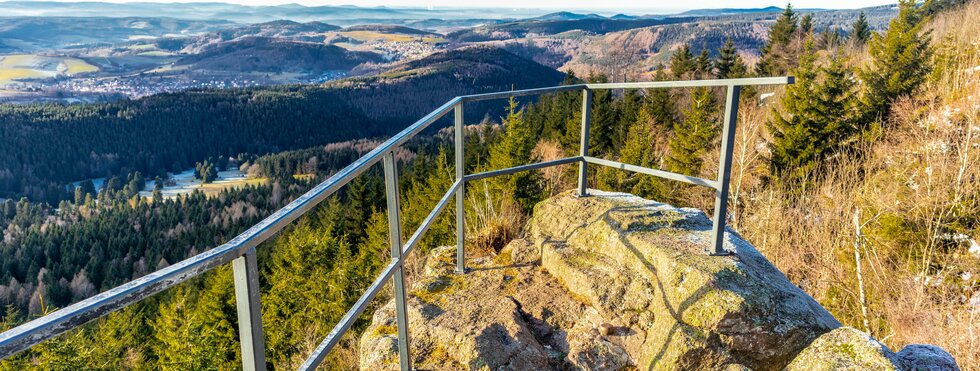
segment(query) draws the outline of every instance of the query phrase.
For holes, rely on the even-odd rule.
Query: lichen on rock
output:
[[[799,354],[787,368],[787,371],[844,370],[922,370],[953,371],[960,370],[951,355],[939,347],[916,344],[908,345],[897,354],[864,332],[848,327],[841,327],[821,336]]]
[[[743,369],[772,370],[815,364],[829,350],[852,347],[859,335],[840,327],[840,323],[813,299],[794,285],[755,249],[735,233],[726,233],[725,247],[734,254],[714,257],[704,253],[710,242],[711,222],[703,212],[649,201],[627,194],[590,191],[590,197],[578,197],[568,191],[537,204],[528,225],[525,238],[510,242],[496,259],[469,259],[472,270],[464,275],[452,274],[453,247],[438,248],[429,255],[424,275],[416,278],[408,304],[412,355],[417,368],[513,370],[534,369],[576,370],[581,369]],[[393,304],[378,310],[372,324],[361,338],[361,369],[397,369],[397,338],[378,330],[394,324]],[[942,357],[933,349],[916,349],[920,355],[904,359],[883,347],[880,354],[861,347],[854,364],[937,364]],[[845,364],[847,352],[836,352],[825,364]]]

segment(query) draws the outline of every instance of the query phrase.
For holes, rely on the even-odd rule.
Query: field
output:
[[[96,66],[90,64],[80,59],[68,58],[61,62],[65,65],[67,74],[72,75],[82,73],[95,72],[99,70]]]
[[[214,196],[225,190],[239,188],[249,185],[264,185],[268,183],[268,178],[242,178],[238,179],[220,180],[211,183],[197,186],[206,196]]]
[[[418,41],[420,36],[388,33],[383,33],[372,31],[347,31],[338,33],[344,36],[364,42],[380,40],[391,42],[405,42]],[[422,36],[421,41],[429,43],[436,43],[444,41],[442,37]]]
[[[194,178],[192,169],[176,174],[174,174],[172,178],[175,184],[163,187],[162,193],[165,198],[173,198],[180,194],[187,194],[196,190],[200,190],[210,197],[218,194],[223,190],[243,187],[247,185],[265,185],[269,180],[265,178],[249,178],[236,169],[218,172],[218,179],[211,183],[202,185],[199,180]],[[145,190],[139,193],[144,197],[151,198],[155,184],[152,180],[147,182],[147,186]],[[99,188],[99,183],[95,185]]]
[[[0,85],[7,84],[16,81],[26,79],[55,77],[62,74],[73,75],[81,73],[96,72],[99,68],[81,59],[66,57],[53,57],[25,54],[14,55],[0,56]]]

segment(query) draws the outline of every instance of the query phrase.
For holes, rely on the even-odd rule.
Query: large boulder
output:
[[[471,271],[464,275],[455,274],[452,269],[455,250],[451,247],[440,247],[429,253],[423,275],[412,286],[411,295],[407,302],[412,354],[416,368],[440,370],[473,369],[508,370],[536,370],[566,368],[565,356],[579,352],[592,352],[592,358],[581,361],[590,368],[589,364],[625,364],[629,362],[625,352],[587,340],[574,340],[589,336],[577,334],[593,330],[586,308],[566,293],[558,282],[536,266],[513,264],[509,256],[503,254],[494,259],[481,259],[469,262]],[[375,313],[372,324],[362,336],[360,344],[360,366],[362,370],[398,369],[395,306],[390,302]]]
[[[437,248],[428,255],[423,275],[415,278],[407,303],[413,364],[419,369],[560,370],[681,369],[746,369],[767,370],[848,365],[913,368],[952,362],[941,349],[920,346],[910,350],[905,358],[849,329],[841,329],[838,321],[735,233],[726,233],[725,247],[732,255],[714,257],[705,253],[710,244],[711,221],[700,211],[653,202],[626,194],[591,191],[589,198],[563,193],[536,205],[525,238],[511,242],[496,256],[468,258],[469,272],[463,275],[453,273],[454,248]],[[378,310],[360,342],[362,370],[397,369],[394,305],[390,303]],[[847,353],[834,353],[835,344],[866,345],[855,359],[847,359]]]
[[[896,370],[893,360],[896,355],[888,348],[865,333],[850,327],[841,327],[825,334],[817,339],[797,356],[787,368],[788,371],[843,370]]]
[[[787,371],[852,370],[879,370],[883,371],[908,370],[959,371],[959,369],[953,357],[946,351],[936,346],[916,344],[908,345],[896,354],[887,347],[865,333],[850,327],[841,327],[819,337],[800,353],[787,367]]]
[[[590,197],[578,197],[569,191],[538,204],[529,223],[529,240],[541,249],[541,266],[559,280],[569,292],[600,312],[608,321],[629,330],[617,339],[641,367],[662,366],[669,368],[717,368],[735,364],[757,369],[779,369],[788,364],[795,355],[820,335],[840,326],[839,322],[812,298],[787,280],[785,276],[748,243],[732,232],[726,234],[725,246],[733,255],[712,256],[705,253],[711,242],[711,220],[700,210],[673,207],[627,194],[590,191]]]

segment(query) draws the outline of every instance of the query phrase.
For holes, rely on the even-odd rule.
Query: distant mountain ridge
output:
[[[608,16],[541,9],[532,9],[449,7],[425,8],[397,7],[363,7],[348,5],[306,6],[295,4],[252,6],[216,2],[188,3],[159,3],[149,2],[109,3],[94,1],[80,2],[32,1],[16,0],[0,2],[0,7],[6,11],[4,16],[57,16],[90,17],[110,15],[116,17],[163,17],[198,20],[227,20],[240,23],[257,23],[285,19],[301,22],[312,21],[321,21],[345,26],[376,23],[380,20],[402,24],[433,19],[454,20],[540,20],[629,19],[658,18],[666,16],[710,16],[781,11],[779,7],[748,8],[695,9],[672,15],[667,11],[641,15],[619,14]],[[817,11],[822,9],[797,9],[804,11]]]
[[[341,31],[372,31],[382,33],[427,36],[435,36],[440,35],[437,33],[426,31],[404,26],[381,24],[366,24],[364,25],[357,25],[344,28]]]
[[[736,15],[741,14],[764,13],[769,13],[782,12],[784,9],[776,6],[768,6],[770,7],[758,8],[717,8],[695,9],[690,10],[675,14],[672,16],[700,16],[698,17],[711,16]],[[795,12],[809,12],[826,11],[832,9],[814,8],[795,8]]]
[[[565,11],[559,12],[551,13],[540,16],[527,19],[528,20],[542,20],[546,21],[567,20],[573,20],[588,19],[592,18],[597,19],[602,19],[607,18],[596,14],[581,14]]]
[[[195,3],[164,3],[142,2],[116,3],[95,2],[17,1],[0,2],[0,8],[4,9],[4,16],[53,16],[98,17],[110,15],[117,17],[165,17],[182,19],[209,20],[222,19],[240,23],[255,23],[286,19],[300,22],[311,21],[320,21],[345,25],[376,23],[380,20],[396,21],[400,23],[407,20],[444,19],[519,19],[542,15],[547,11],[537,10],[493,8],[415,8],[336,6],[304,6],[296,4],[261,6],[250,6],[217,2]]]
[[[449,33],[446,37],[458,42],[473,42],[510,39],[526,37],[531,34],[542,35],[550,35],[575,30],[579,30],[598,34],[602,34],[630,29],[676,23],[682,23],[692,21],[694,17],[668,17],[664,18],[630,19],[589,18],[573,20],[559,20],[549,21],[527,20],[472,28]]]

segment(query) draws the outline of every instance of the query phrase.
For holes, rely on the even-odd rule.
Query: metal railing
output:
[[[7,358],[32,346],[171,287],[226,263],[232,262],[243,370],[265,370],[265,348],[261,316],[256,247],[276,234],[289,224],[335,193],[342,187],[380,161],[384,168],[392,261],[381,272],[366,291],[301,366],[303,370],[317,367],[388,281],[393,280],[396,307],[399,359],[402,370],[411,368],[406,310],[403,263],[441,212],[456,197],[457,245],[456,271],[465,272],[464,198],[466,182],[565,164],[579,163],[578,194],[586,197],[588,164],[601,165],[710,188],[717,192],[713,217],[713,250],[706,252],[715,255],[727,254],[723,247],[729,183],[740,90],[742,86],[793,84],[793,77],[715,80],[582,84],[462,96],[452,99],[326,180],[227,243],[7,331],[0,334],[0,359]],[[691,87],[727,87],[718,177],[712,180],[637,166],[589,156],[590,115],[594,90],[608,89],[687,88]],[[580,156],[466,175],[464,165],[464,104],[471,102],[570,91],[583,91]],[[397,148],[452,110],[455,114],[455,150],[456,180],[408,240],[402,243],[397,163],[393,154]]]

